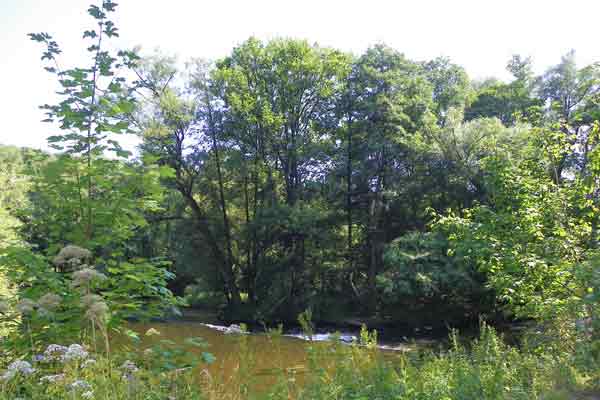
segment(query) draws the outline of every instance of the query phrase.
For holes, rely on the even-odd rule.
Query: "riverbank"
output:
[[[442,352],[421,351],[413,353],[399,353],[391,359],[378,349],[373,335],[363,330],[359,343],[350,346],[337,342],[302,342],[271,331],[265,335],[227,335],[212,329],[213,334],[235,346],[222,355],[208,356],[217,344],[213,336],[180,343],[170,339],[168,328],[185,335],[182,325],[162,322],[161,331],[153,327],[127,351],[118,350],[109,358],[102,354],[78,350],[77,358],[62,357],[60,362],[48,362],[42,359],[21,360],[12,364],[14,372],[5,374],[4,383],[0,388],[0,400],[13,399],[17,397],[47,400],[58,398],[109,398],[113,400],[138,400],[174,398],[181,400],[345,400],[368,399],[425,400],[597,400],[596,382],[597,374],[593,371],[583,372],[566,353],[560,354],[538,353],[520,350],[505,344],[492,328],[483,326],[479,337],[464,347],[456,337],[451,337],[449,349]],[[285,353],[285,345],[303,343],[301,354],[304,364],[299,365]],[[193,350],[204,356],[201,363],[191,368],[181,361],[195,354]],[[238,357],[228,370],[218,364],[228,356]],[[257,347],[256,340],[264,340],[265,346]],[[273,368],[267,365],[266,360],[274,362]],[[146,327],[137,325],[141,332]]]

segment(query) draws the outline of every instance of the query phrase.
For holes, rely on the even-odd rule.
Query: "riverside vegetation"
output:
[[[0,267],[2,273],[0,398],[5,399],[453,399],[594,399],[600,388],[600,275],[599,224],[600,211],[600,65],[577,67],[573,51],[539,77],[532,72],[531,60],[515,55],[507,65],[513,81],[471,81],[463,68],[443,58],[418,63],[381,44],[357,56],[294,39],[246,40],[217,62],[194,59],[183,66],[172,57],[129,50],[113,51],[120,32],[111,19],[117,4],[104,0],[87,9],[95,25],[82,33],[90,63],[68,69],[60,62],[61,46],[47,33],[32,33],[29,38],[43,46],[43,67],[58,80],[58,103],[41,106],[58,133],[48,138],[52,153],[2,146],[0,150]],[[273,325],[298,322],[309,336],[319,322],[342,323],[351,317],[380,327],[479,327],[479,337],[467,342],[451,329],[448,344],[433,350],[409,352],[391,362],[376,348],[377,334],[363,327],[359,341],[349,345],[336,341],[307,345],[307,366],[301,373],[285,363],[276,371],[276,384],[256,389],[246,334],[239,335],[240,363],[225,377],[212,376],[205,367],[215,360],[208,343],[195,336],[176,344],[152,329],[142,334],[156,339],[150,346],[131,327],[131,322],[165,318],[190,305],[215,308],[223,320]],[[492,326],[517,321],[528,327],[508,344]],[[134,156],[119,144],[122,135],[137,135],[140,144]],[[271,338],[281,334],[282,329],[265,333]]]

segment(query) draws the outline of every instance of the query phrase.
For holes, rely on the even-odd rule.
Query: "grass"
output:
[[[316,343],[307,349],[308,367],[301,380],[297,380],[296,371],[281,367],[277,383],[265,391],[257,393],[250,390],[253,377],[248,367],[254,361],[249,358],[250,352],[242,352],[239,367],[225,383],[191,368],[160,370],[150,367],[157,364],[155,358],[151,364],[144,361],[148,354],[143,353],[131,364],[127,364],[120,353],[109,358],[98,355],[91,355],[97,362],[84,366],[84,360],[32,364],[36,371],[30,374],[18,373],[10,379],[4,381],[0,389],[0,399],[84,399],[175,399],[240,400],[244,399],[268,400],[375,400],[379,399],[410,400],[571,400],[594,400],[600,397],[594,394],[594,372],[580,370],[569,354],[539,354],[506,345],[493,329],[483,324],[479,338],[466,345],[460,343],[455,334],[451,338],[451,347],[445,351],[410,353],[395,361],[385,360],[375,346],[376,336],[363,330],[360,344],[349,346],[335,341],[326,345]],[[39,383],[42,376],[64,374],[64,378],[55,384]],[[78,381],[85,381],[80,389],[74,383]]]

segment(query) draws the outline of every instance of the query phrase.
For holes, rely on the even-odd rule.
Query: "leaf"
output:
[[[92,38],[92,39],[96,37],[97,35],[97,33],[95,31],[91,30],[86,30],[83,35],[83,38]]]

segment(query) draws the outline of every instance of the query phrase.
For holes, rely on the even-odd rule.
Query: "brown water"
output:
[[[315,336],[313,341],[291,336],[260,333],[244,334],[226,334],[214,325],[208,325],[195,321],[172,321],[161,323],[131,323],[131,328],[138,332],[142,340],[141,349],[142,350],[164,339],[183,344],[186,338],[200,337],[209,344],[206,349],[190,347],[189,351],[199,353],[206,351],[214,355],[216,359],[211,365],[204,364],[193,373],[199,373],[199,378],[211,380],[226,385],[236,385],[236,379],[251,380],[256,388],[267,388],[284,375],[301,383],[308,364],[307,351],[309,346],[323,346],[329,337],[323,334]],[[389,344],[380,349],[381,356],[387,359],[392,359],[401,356],[402,352],[427,344],[427,343],[398,344]],[[158,331],[160,335],[146,336],[145,334],[151,327]]]

